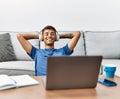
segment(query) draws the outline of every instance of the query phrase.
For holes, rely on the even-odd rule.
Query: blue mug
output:
[[[110,78],[114,78],[115,73],[116,69],[116,66],[112,66],[106,65],[108,66],[104,66],[104,70],[106,73],[106,77]]]

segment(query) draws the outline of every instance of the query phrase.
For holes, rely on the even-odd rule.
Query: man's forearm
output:
[[[81,32],[70,32],[72,33],[67,33],[59,34],[59,35],[61,39],[64,38],[62,39],[67,38],[72,39],[74,37],[81,34],[79,33]]]
[[[64,34],[59,34],[60,38],[69,38],[69,39],[73,38],[74,35],[71,33],[62,33]]]
[[[23,38],[27,40],[32,39],[38,39],[39,37],[39,35],[37,34],[25,33],[27,34],[20,34]]]

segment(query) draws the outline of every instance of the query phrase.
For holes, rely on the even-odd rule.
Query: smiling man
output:
[[[35,62],[35,70],[36,70],[35,72],[36,76],[41,76],[46,75],[47,65],[47,57],[50,56],[55,56],[70,55],[72,54],[75,47],[80,37],[80,32],[76,31],[78,32],[66,33],[58,34],[55,28],[54,27],[49,25],[50,26],[47,26],[42,29],[42,33],[40,34],[27,34],[29,33],[25,34],[26,33],[22,34],[18,34],[17,37],[19,41],[24,49],[28,54]],[[45,45],[45,49],[41,49],[35,48],[28,40],[30,39],[39,39],[43,41]],[[54,48],[54,43],[60,39],[65,39],[63,38],[68,38],[70,39],[69,42],[66,42],[65,46],[61,48],[57,49]]]

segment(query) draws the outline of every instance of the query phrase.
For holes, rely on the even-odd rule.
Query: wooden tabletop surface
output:
[[[103,85],[98,83],[96,88],[90,89],[77,89],[61,90],[46,90],[43,84],[42,77],[38,76],[34,76],[33,78],[34,78],[40,82],[40,84],[38,85],[24,87],[11,89],[5,90],[0,91],[0,99],[120,99],[120,77],[116,77],[112,79],[109,79],[114,81],[117,82],[117,86],[113,87],[107,87]]]

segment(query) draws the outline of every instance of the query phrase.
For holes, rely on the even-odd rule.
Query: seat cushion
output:
[[[19,75],[26,74],[31,75],[35,75],[35,66],[34,61],[10,61],[6,62],[0,62],[0,74],[5,73],[3,74],[14,75]]]

